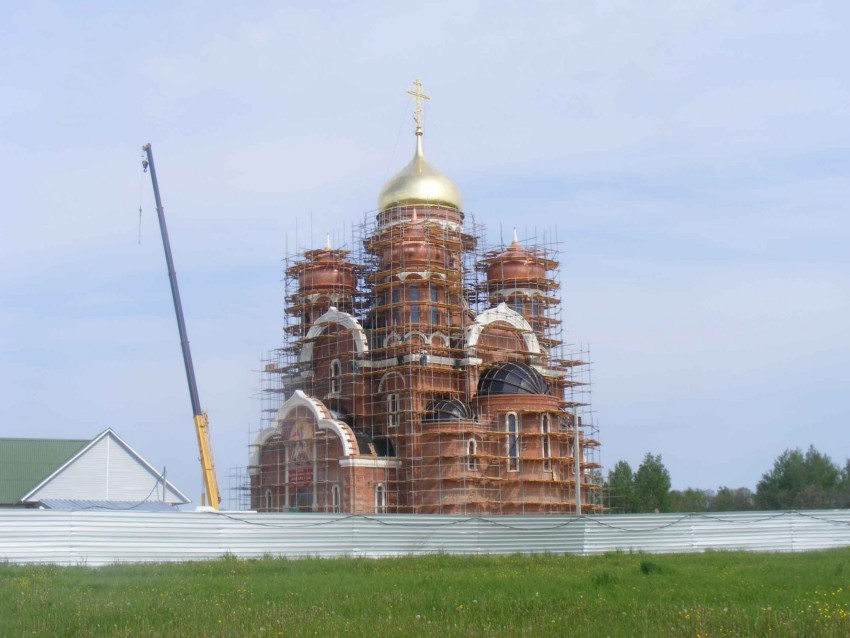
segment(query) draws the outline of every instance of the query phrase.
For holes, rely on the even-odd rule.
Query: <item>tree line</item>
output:
[[[705,512],[767,510],[789,510],[850,508],[850,459],[842,468],[811,446],[805,453],[800,449],[788,449],[775,459],[773,467],[763,474],[754,492],[746,487],[731,488],[723,485],[716,490],[692,488],[671,491],[670,475],[660,456],[648,452],[635,472],[625,460],[618,461],[609,472],[605,485],[605,506],[614,513],[669,512]]]

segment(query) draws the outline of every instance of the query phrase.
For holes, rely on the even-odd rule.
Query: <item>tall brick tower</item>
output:
[[[576,392],[585,385],[577,371],[585,365],[582,358],[562,356],[556,258],[546,246],[523,246],[516,235],[508,248],[485,249],[478,228],[467,229],[460,191],[451,180],[426,161],[423,149],[423,101],[427,99],[418,80],[409,92],[415,99],[415,148],[412,160],[381,189],[374,217],[361,225],[354,248],[358,254],[330,247],[307,250],[288,261],[285,343],[267,365],[266,427],[254,437],[249,465],[251,506],[257,510],[376,513],[506,514],[591,512],[600,510],[595,425],[578,414],[587,407]]]

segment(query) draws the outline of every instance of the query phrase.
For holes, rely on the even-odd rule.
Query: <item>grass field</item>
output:
[[[236,560],[175,564],[109,566],[104,568],[0,565],[0,636],[547,636],[850,636],[850,549],[796,554],[759,554],[724,552],[684,555],[611,554],[595,557],[545,555],[473,557],[437,556],[383,559]]]

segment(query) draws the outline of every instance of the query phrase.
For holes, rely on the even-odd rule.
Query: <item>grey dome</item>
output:
[[[487,369],[480,375],[477,391],[479,395],[525,394],[544,395],[549,393],[549,389],[543,377],[538,371],[526,364],[514,362],[503,362]]]
[[[370,446],[373,442],[373,438],[364,432],[356,431],[354,433],[359,455],[371,455],[372,453]]]
[[[475,419],[473,413],[469,406],[457,399],[439,399],[432,402],[426,409],[422,418],[422,422],[456,421],[469,420]]]

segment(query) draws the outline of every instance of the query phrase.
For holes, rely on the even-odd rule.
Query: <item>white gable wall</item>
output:
[[[112,431],[108,431],[27,496],[26,502],[36,502],[43,499],[100,500],[137,502],[142,501],[163,501],[175,504],[185,503],[186,499],[169,484],[165,484],[165,496],[163,500],[163,481],[157,473],[147,466],[145,462],[114,436]]]

